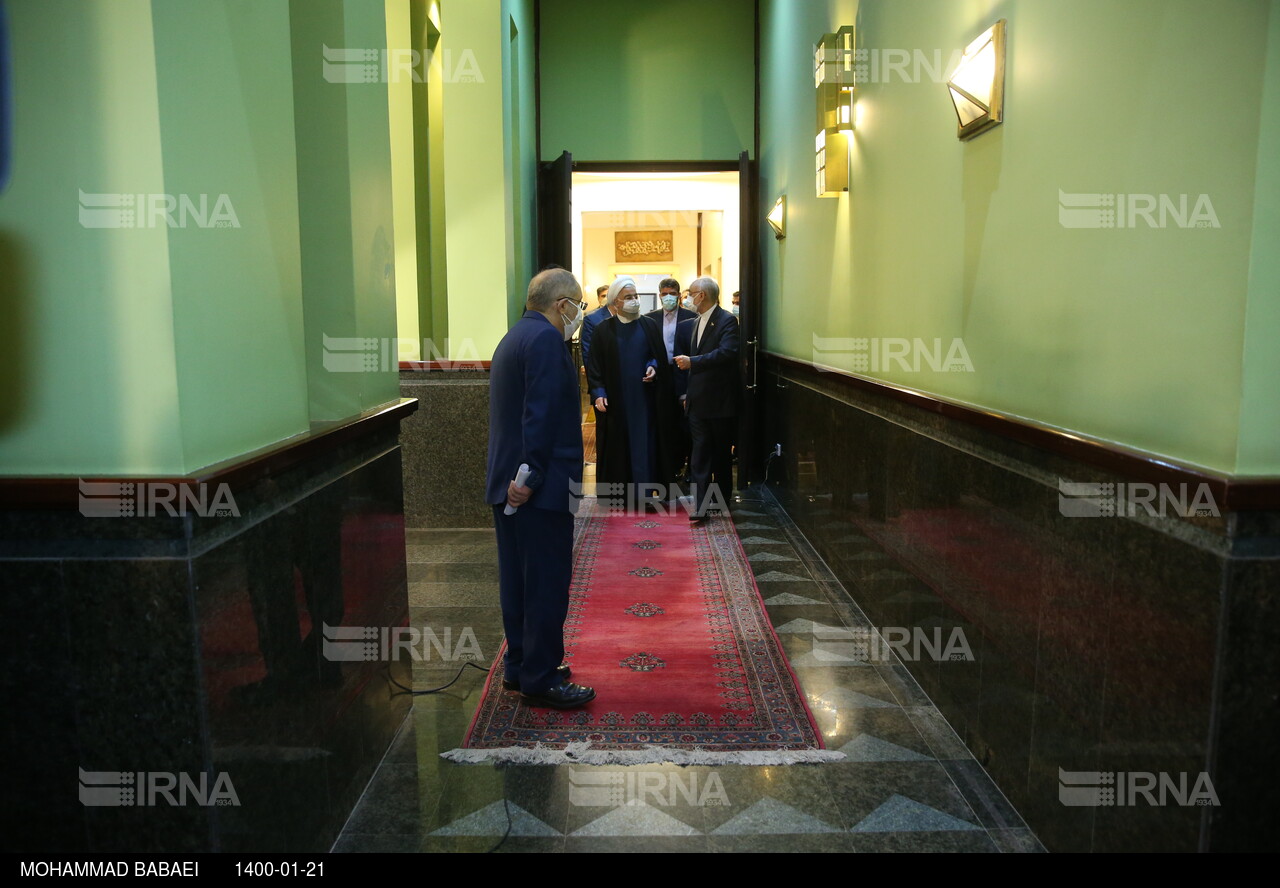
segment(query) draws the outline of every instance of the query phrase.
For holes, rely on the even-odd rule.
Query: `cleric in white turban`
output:
[[[661,501],[667,502],[676,471],[675,460],[679,419],[672,375],[660,326],[651,318],[642,316],[635,280],[622,275],[610,285],[606,304],[613,306],[616,316],[603,320],[595,329],[586,368],[590,395],[596,414],[597,483],[606,493],[625,494],[629,503],[641,503],[657,489]]]

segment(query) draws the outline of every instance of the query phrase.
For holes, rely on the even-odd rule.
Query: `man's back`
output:
[[[536,489],[528,504],[536,508],[573,511],[568,493],[581,487],[583,454],[577,376],[564,339],[557,329],[537,312],[528,312],[511,328],[495,350],[490,373],[490,427],[486,493],[486,503],[499,504],[506,500],[508,482],[513,479],[521,463],[527,463],[536,474],[530,485]]]
[[[589,357],[591,342],[596,328],[605,320],[613,316],[607,306],[602,306],[587,314],[584,319],[580,336],[580,340],[583,363],[585,367]]]

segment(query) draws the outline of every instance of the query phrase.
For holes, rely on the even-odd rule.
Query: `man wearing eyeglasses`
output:
[[[569,681],[570,671],[564,660],[563,626],[567,616],[572,565],[573,523],[581,490],[583,445],[581,432],[577,374],[566,343],[580,325],[586,310],[577,280],[563,268],[540,272],[529,285],[525,312],[496,347],[490,370],[490,429],[485,500],[493,509],[498,549],[500,597],[507,648],[504,663],[503,688],[520,691],[531,705],[567,709],[582,706],[594,699],[596,691]],[[529,467],[522,484],[516,481],[521,465]]]
[[[719,285],[712,277],[700,277],[691,284],[685,305],[697,314],[696,318],[678,324],[674,362],[683,373],[677,378],[678,391],[684,402],[692,440],[690,463],[691,496],[687,501],[690,521],[703,521],[711,508],[724,508],[733,489],[732,454],[737,419],[740,382],[738,364],[739,341],[738,318],[719,306]]]

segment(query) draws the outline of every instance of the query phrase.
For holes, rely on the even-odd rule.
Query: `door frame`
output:
[[[759,204],[759,164],[745,150],[737,159],[717,161],[573,161],[571,153],[565,152],[555,161],[542,162],[538,185],[538,208],[563,208],[572,215],[572,173],[654,173],[735,172],[739,173],[740,211],[739,277],[740,283],[739,330],[740,406],[737,446],[738,484],[742,489],[762,476],[763,454],[759,434],[761,410],[757,375],[761,340],[763,305],[761,286]],[[539,212],[539,267],[553,261],[570,269],[572,256],[562,261],[543,251],[541,245],[556,243],[559,239],[556,234],[544,235],[543,224],[554,225],[558,232],[570,220],[546,217]]]

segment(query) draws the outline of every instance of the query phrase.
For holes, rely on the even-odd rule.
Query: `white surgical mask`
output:
[[[683,307],[691,311],[696,311],[695,305],[691,297],[686,296],[683,301]]]
[[[623,306],[622,310],[629,315],[638,314],[640,307],[640,302],[638,298],[629,298],[623,301]]]
[[[675,294],[666,294],[662,296],[662,304],[665,310],[672,311],[676,309],[679,300]]]
[[[567,342],[582,324],[584,313],[579,306],[575,317],[571,320],[567,319],[562,312],[561,317],[565,324],[564,334],[564,338]]]

